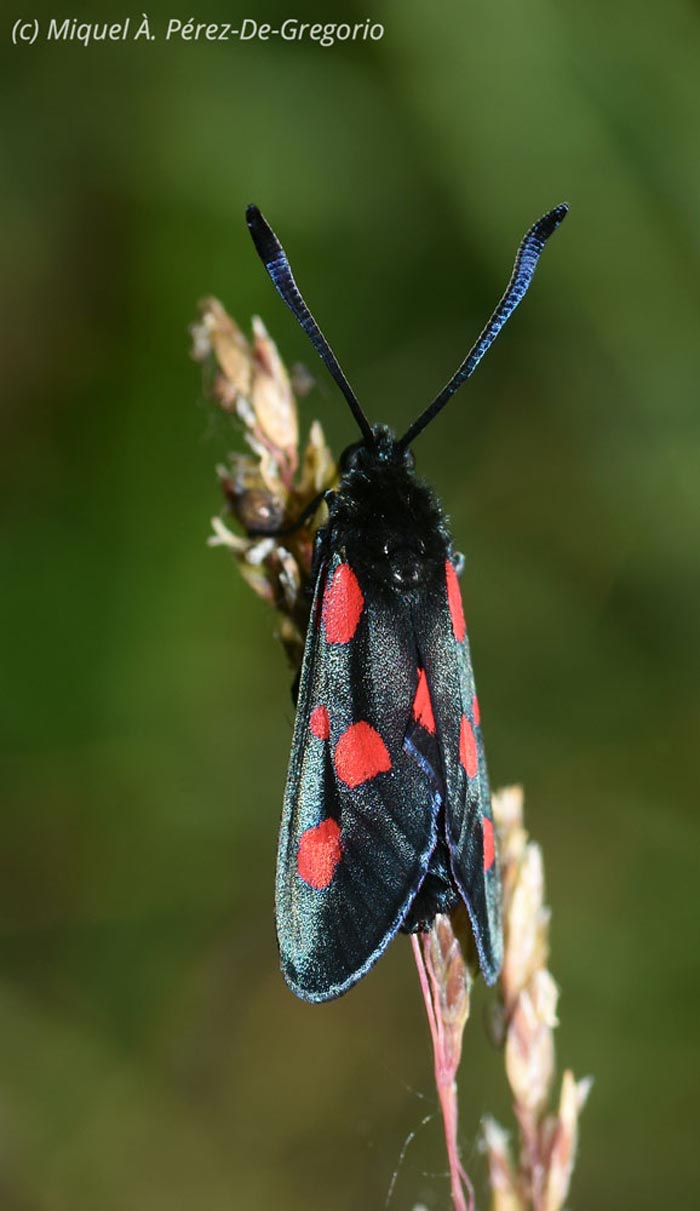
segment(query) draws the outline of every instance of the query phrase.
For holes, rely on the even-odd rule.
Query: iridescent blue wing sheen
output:
[[[325,1001],[340,995],[364,975],[397,932],[426,872],[436,841],[437,819],[441,804],[439,781],[430,777],[403,744],[411,721],[417,681],[417,645],[412,610],[360,581],[345,556],[335,552],[319,570],[302,666],[295,725],[279,841],[276,889],[277,929],[282,971],[291,989],[304,1000]]]

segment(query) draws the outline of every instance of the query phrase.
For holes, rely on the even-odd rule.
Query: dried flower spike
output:
[[[261,598],[280,611],[280,637],[294,668],[300,665],[309,606],[306,590],[310,577],[313,543],[318,511],[311,506],[337,480],[336,468],[319,423],[313,422],[301,461],[296,400],[287,371],[261,320],[254,317],[252,344],[217,300],[209,297],[200,304],[200,318],[192,327],[192,356],[205,366],[205,392],[225,413],[239,420],[252,454],[232,453],[225,466],[219,467],[219,479],[229,512],[244,534],[235,533],[221,518],[213,518],[210,545],[227,547],[234,556],[245,580]]]
[[[493,1211],[562,1211],[568,1192],[575,1158],[579,1117],[590,1088],[590,1079],[576,1082],[569,1070],[564,1074],[558,1110],[550,1115],[545,1112],[552,1093],[555,1067],[553,1031],[557,1024],[558,989],[547,967],[549,910],[544,903],[544,881],[541,848],[529,839],[523,823],[523,796],[520,788],[510,787],[493,796],[493,811],[499,834],[504,898],[504,960],[501,979],[502,1011],[506,1069],[520,1133],[520,1151],[516,1166],[510,1153],[506,1133],[490,1118],[483,1125],[484,1146],[488,1157]]]
[[[428,932],[410,935],[433,1044],[435,1081],[441,1107],[450,1172],[452,1200],[455,1211],[473,1211],[474,1199],[472,1184],[461,1163],[457,1141],[458,1105],[456,1077],[461,1057],[463,1034],[469,1016],[472,974],[466,960],[455,920],[448,914],[437,914]]]

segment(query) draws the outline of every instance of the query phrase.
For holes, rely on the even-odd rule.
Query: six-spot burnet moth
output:
[[[498,977],[502,961],[501,890],[480,717],[459,584],[462,561],[454,548],[442,509],[433,491],[415,475],[411,443],[470,376],[527,290],[546,241],[564,219],[568,207],[563,203],[537,221],[521,241],[508,287],[478,339],[452,378],[400,439],[383,425],[370,425],[337,360],[302,297],[281,244],[256,206],[247,208],[247,221],[255,246],[276,289],[303,328],[347,400],[362,436],[341,455],[339,485],[324,495],[329,517],[316,533],[312,575],[313,601],[298,689],[297,709],[279,840],[276,886],[277,930],[282,970],[288,985],[300,998],[317,1003],[340,996],[367,972],[397,932],[426,930],[436,915],[466,904],[484,979],[491,985]]]

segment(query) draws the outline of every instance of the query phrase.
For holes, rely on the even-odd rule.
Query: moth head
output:
[[[345,448],[340,456],[339,464],[341,473],[358,470],[368,470],[378,464],[385,465],[399,465],[412,471],[415,467],[415,456],[410,448],[401,446],[392,430],[387,425],[377,424],[372,426],[372,445],[362,440],[358,441]]]
[[[548,212],[527,231],[518,248],[511,276],[505,291],[487,323],[466,357],[445,386],[400,439],[391,438],[391,444],[382,436],[389,431],[383,426],[372,426],[365,414],[330,346],[306,304],[293,276],[287,256],[279,240],[256,206],[248,206],[246,213],[247,223],[257,251],[276,289],[307,335],[345,397],[362,434],[362,441],[348,448],[341,457],[348,460],[370,458],[382,462],[400,460],[418,435],[442,409],[451,397],[472,374],[526,292],[531,282],[540,256],[546,242],[568,213],[568,205],[563,203]]]

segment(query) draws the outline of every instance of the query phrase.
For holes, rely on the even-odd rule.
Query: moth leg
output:
[[[292,535],[312,518],[319,506],[328,496],[328,490],[324,489],[313,498],[294,522],[275,530],[247,529],[248,537],[266,537],[279,538]]]

